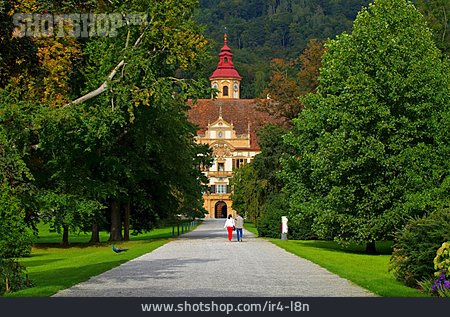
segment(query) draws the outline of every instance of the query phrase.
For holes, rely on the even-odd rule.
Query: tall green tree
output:
[[[13,259],[30,254],[31,248],[31,231],[28,227],[25,221],[26,217],[26,191],[30,191],[30,182],[32,178],[26,165],[23,161],[14,145],[8,140],[4,128],[0,125],[0,263],[2,258],[7,259]],[[3,115],[0,111],[0,123]]]
[[[285,188],[290,194],[290,205],[299,213],[313,218],[313,229],[321,238],[333,237],[340,241],[352,241],[367,244],[367,251],[375,251],[375,241],[392,237],[394,230],[403,225],[408,217],[422,214],[448,203],[449,163],[449,139],[443,136],[449,125],[449,68],[440,60],[440,53],[422,16],[411,3],[404,0],[376,0],[357,15],[351,34],[344,33],[327,45],[328,50],[323,59],[318,92],[304,99],[305,109],[294,122],[294,129],[285,139],[295,150],[296,154],[286,161],[284,170]]]
[[[239,168],[234,174],[232,180],[233,192],[231,197],[233,201],[233,209],[238,211],[254,223],[257,224],[261,215],[261,211],[264,205],[266,193],[265,192],[267,188],[267,180],[263,180],[258,177],[254,168],[253,164],[248,164]]]
[[[8,63],[17,66],[9,68],[0,67],[2,74],[1,91],[5,97],[0,103],[0,110],[7,114],[2,122],[7,124],[8,132],[7,139],[22,151],[19,156],[32,175],[41,207],[40,215],[67,234],[68,230],[87,230],[94,227],[93,241],[98,240],[99,225],[108,223],[112,241],[122,239],[122,221],[128,236],[129,222],[138,230],[152,229],[158,221],[179,213],[197,216],[201,210],[202,175],[198,168],[201,154],[207,162],[208,152],[194,142],[195,127],[187,121],[185,100],[195,97],[205,82],[185,79],[185,75],[202,64],[206,43],[192,17],[197,0],[171,1],[84,1],[53,1],[17,0],[0,7],[0,14],[12,24],[12,14],[19,12],[39,13],[43,10],[66,13],[78,10],[98,13],[117,12],[121,13],[138,12],[146,14],[147,22],[140,25],[126,24],[117,30],[117,37],[95,37],[75,39],[70,37],[26,38],[12,38],[12,28],[2,29],[2,66]],[[22,51],[16,48],[23,42],[29,45],[27,63],[21,60]],[[23,103],[29,105],[18,111],[11,111]],[[110,207],[103,212],[99,210],[102,205]],[[17,70],[20,63],[24,72]],[[21,138],[12,139],[13,133]]]
[[[199,208],[201,197],[201,174],[195,165],[197,154],[203,151],[194,142],[195,129],[187,120],[185,103],[188,97],[194,97],[204,81],[187,80],[182,77],[184,71],[196,68],[202,57],[206,43],[191,18],[196,1],[189,0],[178,2],[168,0],[160,2],[149,1],[111,2],[111,9],[126,12],[136,10],[147,14],[149,23],[139,26],[132,26],[121,29],[116,38],[94,38],[83,44],[86,58],[77,71],[82,77],[78,84],[82,95],[55,110],[43,125],[40,148],[46,158],[46,167],[53,180],[53,189],[64,197],[83,197],[100,201],[109,206],[110,241],[123,240],[121,223],[125,223],[125,238],[128,238],[130,221],[138,231],[152,229],[159,219],[165,219],[176,213],[186,213]],[[55,201],[71,201],[64,199]],[[99,228],[93,223],[93,228]]]
[[[30,228],[28,207],[33,190],[33,178],[24,160],[25,156],[28,152],[27,131],[23,130],[22,124],[25,118],[13,104],[10,109],[5,109],[6,101],[11,101],[10,96],[0,91],[0,294],[6,291],[20,289],[23,285],[23,267],[18,263],[17,258],[28,255],[31,251],[32,241],[32,232]]]
[[[266,217],[266,211],[272,212],[273,208],[266,206],[281,200],[276,198],[283,186],[278,174],[281,169],[281,158],[289,151],[283,141],[283,136],[287,130],[279,126],[268,124],[257,131],[258,141],[262,152],[255,156],[253,162],[238,169],[234,176],[232,181],[233,189],[232,200],[233,198],[233,208],[244,214],[258,226],[261,218]]]

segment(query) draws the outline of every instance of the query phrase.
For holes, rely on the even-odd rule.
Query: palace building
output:
[[[234,67],[232,59],[233,55],[227,43],[227,34],[224,38],[224,44],[219,54],[219,61],[216,69],[210,77],[211,87],[218,90],[217,99],[200,99],[195,103],[190,102],[190,108],[188,112],[189,120],[198,126],[196,141],[202,144],[208,144],[212,150],[214,161],[212,166],[205,173],[209,181],[209,191],[203,195],[204,207],[207,211],[206,218],[226,218],[228,214],[236,215],[232,207],[230,180],[237,168],[251,162],[260,151],[256,136],[256,130],[264,124],[276,121],[268,114],[258,110],[257,105],[260,99],[240,99],[240,84],[242,78]]]

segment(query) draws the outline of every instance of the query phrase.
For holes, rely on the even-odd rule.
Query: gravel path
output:
[[[224,220],[206,220],[197,229],[153,251],[65,290],[58,292],[55,296],[78,297],[101,297],[105,296],[124,297],[132,296],[139,297],[230,297],[245,296],[249,297],[270,296],[374,296],[370,292],[308,261],[298,257],[262,239],[258,239],[249,232],[244,230],[244,242],[229,242],[226,238],[226,232],[223,228]]]

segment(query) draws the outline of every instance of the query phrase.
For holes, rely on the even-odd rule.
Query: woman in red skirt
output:
[[[231,214],[230,214],[227,219],[225,223],[224,228],[227,228],[228,234],[228,240],[231,241],[232,239],[233,227],[234,229],[235,224],[234,219],[233,219]]]

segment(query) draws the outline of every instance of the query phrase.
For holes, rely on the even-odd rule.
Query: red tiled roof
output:
[[[257,109],[257,103],[261,100],[257,99],[199,99],[194,105],[191,100],[187,101],[190,108],[188,111],[189,121],[195,124],[199,127],[197,134],[204,134],[209,123],[215,122],[219,118],[220,106],[222,109],[222,116],[225,121],[233,124],[237,135],[246,134],[248,133],[248,126],[250,122],[250,138],[251,150],[260,150],[259,146],[257,142],[256,131],[261,127],[267,123],[278,123],[278,121],[267,113]]]
[[[232,59],[233,54],[232,54],[230,49],[227,44],[227,36],[228,35],[224,34],[224,44],[219,55],[219,60],[217,68],[209,78],[211,80],[215,78],[227,78],[242,79],[238,72],[234,67]]]
[[[233,78],[240,79],[242,78],[239,74],[236,69],[232,68],[232,69],[221,68],[217,68],[212,74],[209,78],[211,80],[215,78]]]

